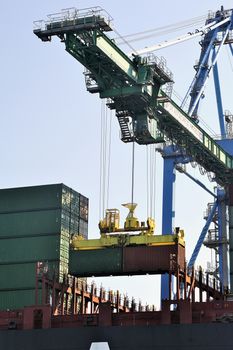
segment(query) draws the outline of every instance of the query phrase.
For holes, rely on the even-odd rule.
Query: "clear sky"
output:
[[[92,95],[86,92],[83,74],[83,67],[64,50],[64,44],[55,39],[50,43],[43,43],[32,34],[34,20],[45,18],[47,14],[58,12],[62,9],[70,7],[84,8],[98,5],[106,9],[114,19],[114,25],[121,35],[125,35],[182,21],[198,16],[207,15],[208,10],[217,11],[222,4],[226,8],[232,8],[232,1],[225,0],[186,1],[182,0],[161,2],[149,0],[145,2],[104,0],[96,2],[92,1],[56,0],[44,1],[21,0],[4,2],[1,7],[2,12],[1,27],[2,31],[0,63],[1,79],[1,119],[0,140],[1,168],[0,187],[2,188],[62,182],[90,198],[90,220],[89,229],[90,237],[98,237],[99,203],[99,164],[101,103],[97,95]],[[207,203],[213,199],[179,173],[177,174],[176,195],[176,214],[175,225],[185,229],[187,244],[187,256],[189,257],[199,233],[205,223],[202,217]],[[112,147],[109,206],[120,209],[121,203],[130,202],[130,146],[120,142],[118,124],[114,116],[112,132]],[[158,56],[163,55],[167,60],[167,64],[174,74],[175,90],[183,97],[194,75],[193,65],[200,55],[200,47],[197,39],[190,42],[157,52]],[[102,279],[104,286],[123,291],[150,304],[159,300],[159,278],[148,276],[138,277]],[[135,201],[139,204],[137,213],[141,221],[146,220],[146,183],[145,178],[146,148],[137,146],[136,153]],[[223,92],[224,109],[233,110],[231,94],[232,67],[229,62],[225,47],[220,62]],[[211,81],[201,111],[202,118],[219,134],[212,82]],[[158,153],[156,175],[156,211],[157,233],[161,232],[162,159]],[[138,49],[156,43],[163,39],[156,37],[143,42],[138,42],[133,45]],[[204,257],[206,253],[203,248],[199,262],[204,264]],[[198,170],[190,168],[191,175],[198,176]],[[200,177],[209,187],[213,187],[205,177]],[[121,208],[122,217],[126,216],[126,210]],[[167,38],[175,37],[172,33]]]

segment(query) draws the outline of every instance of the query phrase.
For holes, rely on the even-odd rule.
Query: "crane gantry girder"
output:
[[[109,23],[98,9],[98,12],[92,11],[81,18],[80,12],[75,13],[71,20],[66,17],[50,21],[43,27],[35,29],[34,33],[43,41],[50,41],[53,36],[58,36],[65,44],[67,51],[87,69],[85,73],[86,78],[87,90],[92,93],[99,93],[100,98],[108,98],[108,106],[116,111],[116,116],[121,115],[126,125],[131,119],[133,127],[133,134],[127,141],[135,141],[140,144],[160,143],[164,136],[173,141],[185,150],[186,155],[190,156],[208,171],[215,173],[216,181],[220,184],[233,183],[233,158],[220,146],[196,123],[161,90],[162,85],[172,81],[171,73],[155,58],[135,56],[132,60],[103,32],[111,30]]]
[[[233,182],[233,158],[219,146],[216,141],[211,138],[199,125],[195,123],[193,119],[188,116],[185,112],[163,93],[163,97],[158,98],[157,116],[159,129],[172,141],[176,144],[180,146],[180,148],[184,150],[184,154],[189,156],[208,171],[214,173],[216,178],[215,179],[219,184],[224,185]]]

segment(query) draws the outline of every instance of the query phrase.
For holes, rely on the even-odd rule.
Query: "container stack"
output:
[[[87,238],[88,232],[88,199],[77,192],[68,187],[63,184],[50,185],[7,189],[0,190],[0,310],[13,309],[18,309],[35,303],[36,264],[38,261],[47,263],[49,274],[58,281],[62,282],[68,273],[69,255],[69,246],[71,237],[75,234],[81,234]]]

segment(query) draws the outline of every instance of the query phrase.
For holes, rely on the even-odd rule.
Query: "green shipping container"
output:
[[[4,238],[21,237],[41,235],[60,232],[61,226],[61,210],[59,209],[57,210],[49,210],[26,212],[11,213],[5,214],[0,214],[0,238]]]
[[[88,220],[88,198],[80,194],[69,187],[61,183],[61,184],[44,185],[40,186],[25,187],[4,189],[0,189],[0,213],[17,212],[37,210],[52,209],[62,208],[67,211],[71,212],[75,215],[80,216],[80,207],[85,206],[86,220]],[[81,205],[80,202],[80,197],[81,199]]]
[[[27,289],[31,289],[35,288],[36,276],[36,262],[32,263],[17,264],[5,265],[0,265],[0,276],[1,280],[0,285],[0,291],[5,290],[14,290]],[[46,262],[48,269],[51,273],[55,273],[57,277],[59,273],[59,261],[54,261],[52,262]],[[54,276],[49,276],[52,278]],[[61,269],[63,268],[61,265]]]
[[[12,310],[21,309],[26,306],[36,305],[35,304],[35,291],[34,289],[31,289],[27,290],[19,290],[13,291],[15,290],[9,291],[0,291],[0,310]],[[38,292],[38,303],[42,302],[41,301],[41,298],[42,294],[40,289]]]
[[[69,267],[69,274],[79,277],[90,277],[95,276],[95,274],[99,276],[104,275],[109,272],[110,273],[122,273],[122,248],[106,248],[108,249],[84,250],[70,250]]]
[[[33,262],[59,259],[60,255],[60,234],[50,236],[32,237],[25,238],[7,239],[0,239],[0,264],[18,263],[27,262]]]
[[[35,186],[31,187],[27,187],[6,189],[0,189],[0,213],[37,210],[53,208],[60,208],[62,201],[62,188],[63,184],[54,184],[56,185]]]
[[[2,305],[6,308],[19,308],[25,305],[30,305],[34,304],[28,289],[34,294],[35,280],[35,263],[39,261],[47,262],[50,276],[53,278],[55,273],[56,278],[59,282],[63,282],[64,276],[68,274],[70,237],[74,234],[80,233],[80,211],[85,217],[85,223],[81,225],[86,238],[87,236],[88,208],[88,199],[63,184],[50,185],[18,188],[6,189],[0,190],[0,299],[3,298]],[[19,295],[19,302],[17,302],[17,295]],[[81,204],[84,209],[80,209]]]

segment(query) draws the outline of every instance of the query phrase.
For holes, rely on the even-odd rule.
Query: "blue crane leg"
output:
[[[229,45],[231,53],[233,56],[233,48],[232,44]]]
[[[215,89],[216,98],[217,104],[218,114],[220,129],[221,134],[222,138],[225,138],[226,136],[226,132],[224,118],[224,114],[222,100],[220,83],[219,76],[218,67],[217,62],[216,62],[213,68],[213,72]],[[214,61],[216,56],[216,51],[214,47],[213,52],[212,61]]]
[[[229,289],[229,276],[228,255],[228,250],[227,229],[226,204],[226,197],[225,190],[221,188],[217,188],[218,204],[218,224],[219,246],[218,250],[219,254],[219,268],[220,280],[223,287],[223,291],[225,291]]]
[[[198,240],[188,264],[188,270],[191,270],[195,263],[197,257],[202,245],[207,232],[209,227],[217,208],[218,203],[217,199],[214,203],[214,204],[208,217],[206,223],[203,228]]]
[[[173,234],[173,222],[175,214],[173,206],[174,187],[175,179],[175,166],[174,168],[175,157],[164,157],[163,180],[163,196],[162,219],[162,234]],[[161,276],[161,299],[169,299],[169,277],[167,274]]]
[[[203,41],[207,40],[208,44],[209,45],[204,45],[204,42],[203,45],[203,50],[201,50],[201,52],[198,64],[199,68],[197,73],[192,84],[190,94],[191,98],[189,108],[189,114],[193,115],[197,115],[198,113],[198,109],[200,100],[201,99],[197,100],[199,91],[200,91],[205,83],[205,82],[208,77],[209,71],[208,72],[209,67],[208,64],[210,53],[212,47],[218,31],[218,29],[216,29],[212,32],[208,33]]]

